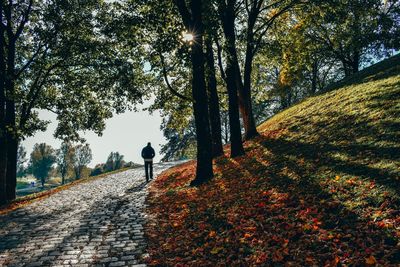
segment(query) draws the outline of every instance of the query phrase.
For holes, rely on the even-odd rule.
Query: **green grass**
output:
[[[22,181],[18,179],[17,180],[16,190],[24,189],[29,187],[30,186],[30,182],[23,180]]]
[[[334,194],[335,198],[341,201],[351,210],[382,205],[385,200],[382,196],[389,194],[395,203],[399,204],[400,174],[400,72],[399,56],[373,66],[357,76],[347,80],[348,85],[336,90],[309,99],[278,114],[259,126],[259,130],[269,135],[275,132],[278,138],[265,140],[263,144],[268,150],[296,168],[305,172],[307,178],[315,182],[326,178],[339,176],[339,182],[345,186],[347,181],[354,178],[359,179],[358,183],[370,183],[372,187],[367,197],[358,185],[349,186],[347,194]],[[304,168],[295,162],[300,159],[305,163]]]

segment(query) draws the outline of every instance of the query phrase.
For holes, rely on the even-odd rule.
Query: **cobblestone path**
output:
[[[145,266],[137,262],[145,255],[145,245],[143,226],[146,216],[143,211],[145,198],[147,193],[147,185],[143,176],[144,171],[140,168],[111,175],[91,182],[80,184],[5,215],[0,215],[0,266]],[[154,164],[154,171],[155,175],[175,164],[173,163]]]

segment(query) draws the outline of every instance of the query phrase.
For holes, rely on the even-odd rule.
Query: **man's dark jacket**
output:
[[[154,149],[150,146],[147,146],[143,148],[142,151],[141,156],[142,154],[142,158],[146,159],[150,159],[154,158],[155,154],[155,153]]]

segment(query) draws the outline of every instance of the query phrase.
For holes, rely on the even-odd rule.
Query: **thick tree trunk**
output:
[[[254,117],[253,112],[251,96],[251,84],[252,62],[253,61],[252,48],[248,45],[246,55],[244,71],[244,82],[243,86],[239,92],[240,108],[243,120],[243,124],[245,129],[245,139],[248,140],[258,135],[258,134]]]
[[[228,102],[229,110],[229,121],[231,149],[231,156],[232,158],[243,155],[245,154],[242,141],[239,116],[238,101],[237,90],[234,79],[234,68],[227,63],[226,73],[227,77]]]
[[[6,199],[6,182],[7,150],[6,134],[4,120],[5,111],[4,113],[5,106],[4,97],[1,96],[2,92],[0,87],[0,205],[5,203]]]
[[[228,5],[224,7],[220,6],[219,11],[222,22],[225,39],[225,47],[227,55],[226,70],[226,79],[228,95],[229,116],[230,128],[231,153],[231,157],[236,157],[245,154],[243,147],[242,140],[239,116],[238,99],[238,67],[238,62],[235,44],[234,19],[235,21],[234,10],[235,0],[230,1],[228,1]]]
[[[18,142],[15,138],[9,137],[11,138],[7,138],[7,159],[6,184],[7,200],[10,201],[14,200],[16,197],[16,184],[17,162]]]
[[[243,124],[245,129],[245,139],[248,140],[258,135],[258,134],[254,117],[253,112],[251,94],[251,78],[253,62],[254,54],[254,34],[253,32],[255,24],[259,11],[254,5],[248,17],[246,40],[246,50],[244,70],[243,78],[243,86],[239,88],[239,96],[240,108],[243,120]],[[237,68],[240,75],[239,65],[237,61]]]
[[[216,73],[214,57],[211,38],[207,38],[205,42],[206,44],[206,56],[207,68],[206,72],[208,93],[209,114],[210,118],[210,122],[212,141],[212,149],[213,157],[217,157],[223,155],[222,136],[220,111],[219,100],[217,89]]]
[[[7,128],[6,134],[7,150],[6,190],[6,192],[8,201],[14,200],[16,196],[16,183],[17,161],[18,142],[18,138],[16,130],[16,117],[15,94],[15,84],[14,80],[15,68],[15,40],[12,39],[8,41],[7,58],[7,68],[5,81],[6,105],[5,124]]]
[[[191,56],[193,74],[192,81],[192,93],[194,101],[193,105],[196,129],[197,141],[197,161],[196,178],[192,181],[191,185],[198,185],[208,181],[213,177],[212,160],[212,146],[208,112],[207,93],[205,80],[205,76],[203,46],[203,34],[204,32],[202,20],[202,0],[192,0],[190,5],[193,21],[192,29],[196,29],[196,39],[192,47]]]
[[[212,158],[212,146],[208,108],[207,92],[205,78],[203,43],[204,28],[202,19],[203,1],[199,0],[191,0],[188,9],[185,0],[175,0],[175,4],[178,9],[186,28],[190,30],[194,31],[194,41],[191,48],[192,78],[192,87],[193,105],[197,143],[197,160],[196,177],[190,184],[194,186],[199,185],[208,181],[213,177]]]
[[[4,28],[0,25],[0,205],[7,203],[6,184],[6,177],[7,155],[7,150],[5,124],[5,106],[6,108],[5,101],[5,72],[4,35]],[[2,6],[0,6],[0,24],[2,19]]]
[[[6,136],[7,138],[7,156],[6,179],[6,188],[7,200],[10,201],[14,200],[16,197],[16,184],[17,162],[18,140],[14,132],[7,132]],[[7,105],[6,112],[6,119],[7,125],[15,125],[15,105],[14,101],[7,100],[6,105]]]
[[[6,138],[2,137],[0,137],[0,205],[4,205],[7,201],[6,184],[7,178],[6,180],[7,153]]]

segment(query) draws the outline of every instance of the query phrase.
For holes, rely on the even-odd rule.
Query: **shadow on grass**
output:
[[[302,175],[313,175],[313,170],[301,170],[301,167],[295,162],[288,161],[287,156],[298,158],[304,158],[315,166],[321,169],[329,169],[337,173],[343,173],[368,179],[372,179],[381,184],[390,188],[400,188],[399,178],[398,174],[384,168],[377,168],[371,167],[366,164],[358,163],[357,160],[362,160],[364,156],[395,160],[399,159],[400,152],[398,148],[383,148],[365,145],[350,145],[336,146],[328,144],[308,144],[290,141],[282,140],[267,139],[262,142],[263,146],[279,157],[287,157],[281,159],[297,172],[309,172]],[[332,153],[338,153],[352,157],[351,160],[342,160],[332,157]]]
[[[290,132],[285,136],[277,139],[263,138],[260,143],[276,155],[285,155],[289,157],[303,158],[319,168],[326,168],[338,173],[344,173],[350,175],[359,176],[366,179],[372,179],[384,186],[394,189],[399,190],[400,184],[398,166],[400,158],[400,105],[400,82],[393,82],[381,85],[379,90],[362,100],[365,105],[355,105],[359,110],[352,110],[352,115],[340,110],[326,111],[307,117],[303,117],[299,120],[294,120],[287,126]],[[330,106],[329,110],[333,110]]]
[[[354,265],[365,265],[365,260],[373,250],[376,259],[384,257],[386,261],[395,264],[400,264],[400,250],[396,247],[397,241],[385,230],[373,226],[358,214],[348,209],[329,192],[328,188],[322,187],[318,180],[312,175],[316,170],[314,165],[306,162],[303,167],[299,165],[297,159],[304,158],[308,161],[316,161],[320,164],[324,164],[321,160],[321,156],[317,149],[313,146],[267,139],[259,143],[273,153],[253,157],[249,156],[231,160],[224,158],[216,162],[217,166],[222,169],[222,176],[231,177],[230,170],[235,169],[237,173],[249,174],[255,178],[256,185],[243,185],[262,190],[269,190],[274,189],[281,193],[288,194],[287,202],[276,211],[272,212],[268,209],[264,215],[266,221],[260,221],[263,229],[277,229],[269,234],[290,240],[288,247],[294,251],[302,251],[305,255],[287,255],[285,261],[297,262],[301,257],[312,256],[318,259],[313,264],[325,264],[333,259],[334,255],[350,258],[354,256],[358,261],[350,260]],[[308,221],[318,220],[321,224],[317,232],[311,232],[298,226],[303,222],[299,218],[299,214],[304,211],[310,211],[312,215]],[[371,173],[371,168],[361,168],[361,166],[339,165],[335,162],[330,161],[329,165],[341,170],[359,173]],[[323,240],[324,233],[336,233],[345,238],[333,238],[329,240]],[[227,195],[236,192],[235,188],[228,189]],[[253,218],[241,218],[249,221]],[[250,208],[255,203],[248,203]],[[240,179],[240,174],[235,179]],[[268,264],[274,264],[271,260]]]

